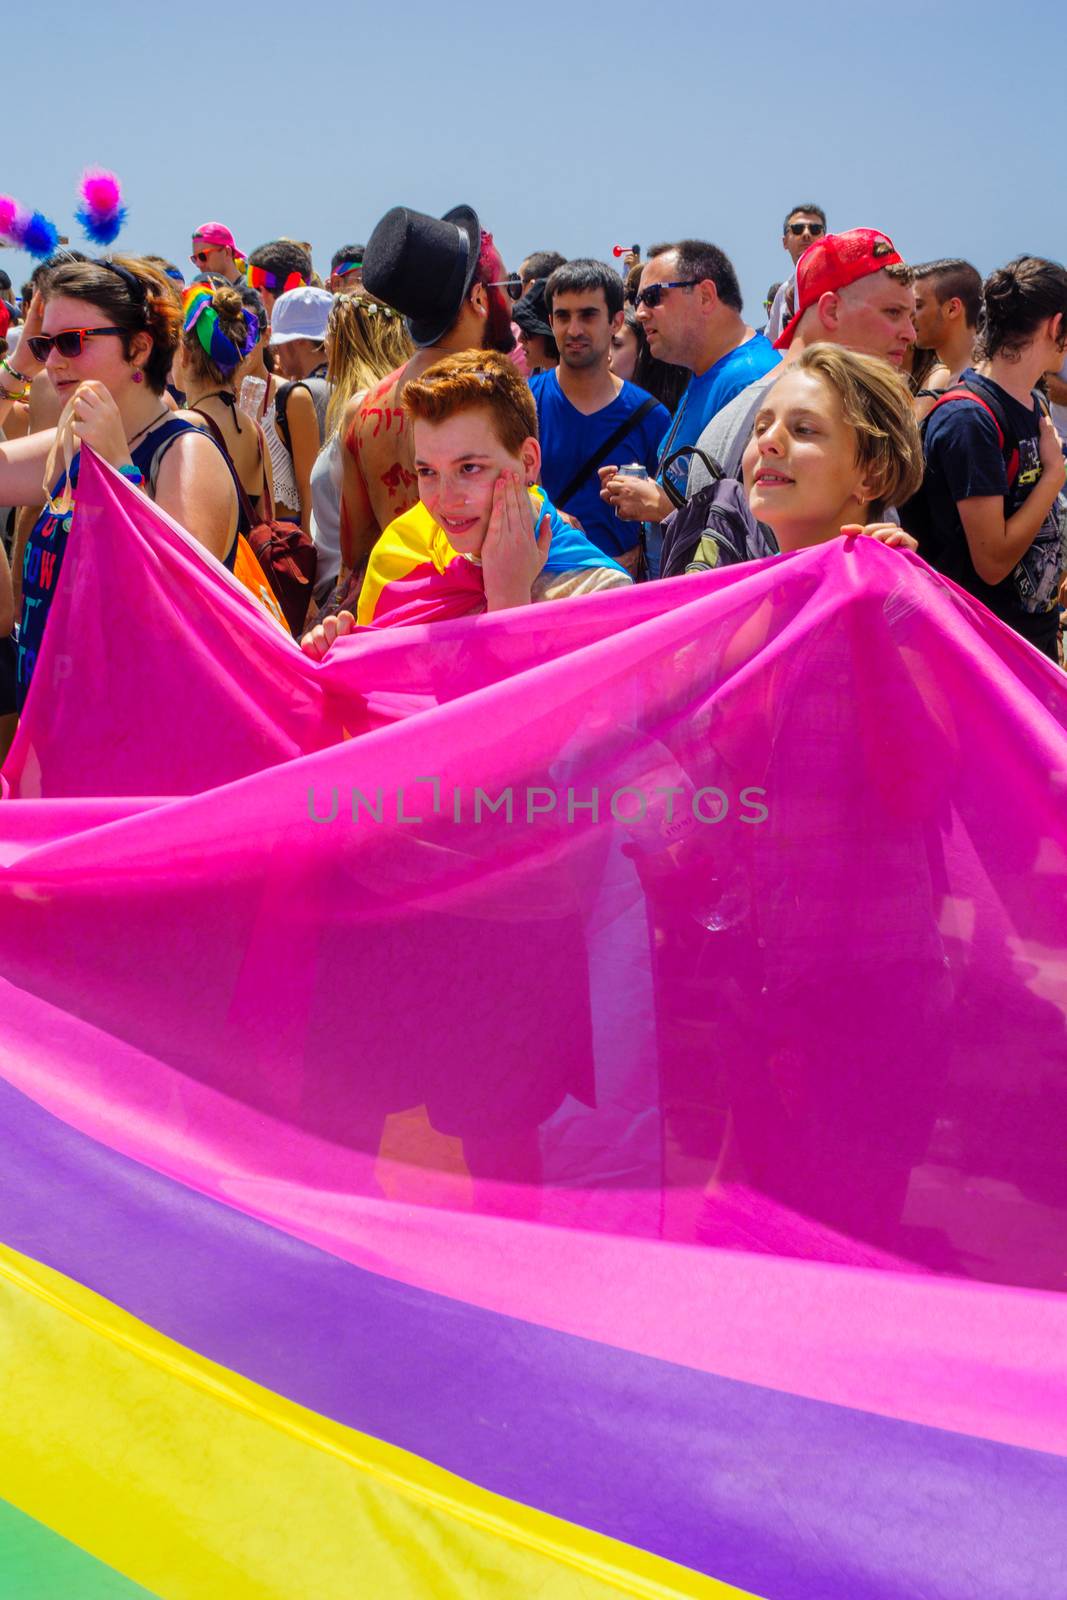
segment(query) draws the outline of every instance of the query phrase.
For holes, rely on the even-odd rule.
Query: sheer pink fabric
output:
[[[4,772],[12,800],[0,809],[0,1044],[6,1077],[72,1122],[141,1160],[348,1255],[374,1254],[399,1219],[414,1273],[432,1273],[441,1223],[474,1280],[485,1279],[484,1231],[523,1218],[539,1241],[562,1227],[589,1273],[586,1230],[677,1244],[691,1261],[734,1250],[1061,1289],[1067,1200],[1064,916],[1066,696],[1058,671],[916,559],[865,540],[839,543],[749,567],[550,606],[351,638],[315,665],[154,507],[89,456],[84,463],[74,530],[22,727]],[[514,1264],[532,1297],[547,1292],[539,1270]]]

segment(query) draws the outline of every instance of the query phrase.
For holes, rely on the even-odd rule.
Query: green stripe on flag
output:
[[[122,1575],[6,1502],[0,1499],[0,1600],[149,1600],[150,1592]]]

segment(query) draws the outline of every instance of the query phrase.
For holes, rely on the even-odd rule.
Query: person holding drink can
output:
[[[645,474],[655,469],[660,441],[669,427],[669,413],[653,396],[610,371],[611,340],[623,322],[623,283],[617,272],[603,262],[579,258],[555,269],[545,284],[545,305],[560,359],[557,369],[534,376],[529,383],[537,409],[542,455],[542,481],[552,503],[578,522],[590,541],[632,573],[640,561],[641,523],[626,520],[601,498],[598,468],[611,459],[633,462]]]

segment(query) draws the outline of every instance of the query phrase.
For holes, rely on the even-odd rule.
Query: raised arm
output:
[[[1033,542],[1065,483],[1065,463],[1059,439],[1048,415],[1042,418],[1040,441],[1041,476],[1020,508],[1005,520],[1002,497],[983,496],[957,501],[957,507],[975,570],[983,581],[992,585],[1000,582],[1010,574]]]
[[[48,456],[55,438],[55,428],[0,444],[0,503],[17,506],[41,504],[45,491],[44,477]]]

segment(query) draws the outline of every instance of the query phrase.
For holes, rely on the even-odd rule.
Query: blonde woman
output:
[[[331,389],[326,415],[326,439],[311,474],[312,510],[311,533],[318,552],[318,579],[315,592],[315,601],[321,605],[336,585],[340,572],[340,511],[348,454],[341,447],[366,391],[408,360],[414,350],[400,315],[367,295],[338,295],[333,302],[326,331],[327,376]]]
[[[666,577],[712,569],[817,545],[845,533],[869,535],[892,547],[915,550],[917,542],[898,525],[884,520],[888,508],[906,502],[923,479],[922,447],[906,380],[885,362],[830,344],[815,344],[787,366],[763,398],[743,458],[744,487],[725,479],[707,506],[701,500],[703,489],[665,524],[662,575]]]

